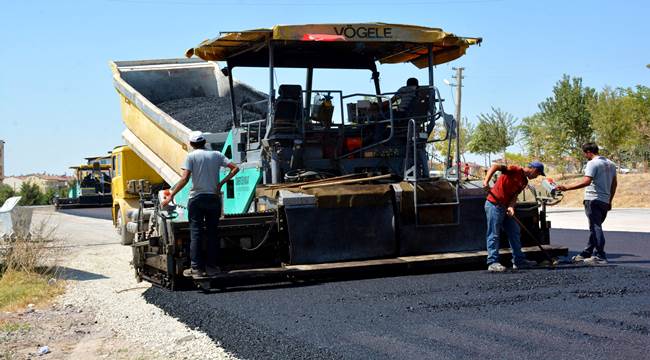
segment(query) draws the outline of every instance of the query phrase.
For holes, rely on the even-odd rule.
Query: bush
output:
[[[46,303],[52,298],[62,293],[65,288],[63,282],[56,280],[58,270],[57,261],[60,250],[59,241],[54,235],[55,228],[49,227],[47,221],[43,221],[29,229],[16,232],[10,237],[0,238],[0,311],[11,311],[21,308],[30,303],[37,304]]]
[[[42,221],[40,224],[32,225],[31,230],[23,230],[15,229],[14,233],[11,237],[0,239],[0,264],[2,264],[2,271],[11,270],[33,273],[44,272],[51,272],[56,266],[55,262],[57,245],[59,242],[54,235],[55,229],[48,225],[47,221]]]
[[[40,189],[39,186],[30,182],[24,182],[21,186],[19,194],[22,197],[20,201],[19,205],[26,206],[37,205],[41,205],[43,200],[43,194]]]
[[[6,184],[0,184],[0,206],[9,198],[15,196],[16,194],[12,188],[12,187]]]

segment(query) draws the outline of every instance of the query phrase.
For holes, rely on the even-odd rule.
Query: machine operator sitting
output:
[[[391,103],[392,103],[396,112],[395,118],[400,118],[408,116],[408,114],[410,107],[414,100],[417,96],[417,91],[419,87],[419,81],[415,78],[409,78],[406,83],[406,85],[399,88],[396,93],[391,99]]]

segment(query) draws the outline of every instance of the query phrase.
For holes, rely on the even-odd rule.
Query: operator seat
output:
[[[409,105],[407,113],[407,118],[414,118],[417,120],[423,121],[428,114],[430,105],[431,89],[427,88],[420,88],[416,90],[417,92],[416,96]]]
[[[279,86],[278,93],[278,97],[275,102],[274,107],[274,114],[271,132],[270,133],[270,138],[294,138],[300,135],[302,129],[303,111],[302,89],[300,85],[292,85],[284,84]]]

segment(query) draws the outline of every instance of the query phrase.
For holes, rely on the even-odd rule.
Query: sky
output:
[[[582,77],[584,84],[599,90],[605,86],[622,87],[650,84],[650,47],[647,43],[650,33],[647,21],[650,5],[648,1],[615,1],[420,0],[341,0],[319,1],[272,0],[222,1],[194,0],[104,0],[67,1],[0,0],[0,139],[5,141],[5,174],[10,175],[43,172],[62,174],[88,156],[104,154],[123,142],[120,135],[123,129],[118,100],[108,64],[109,60],[140,60],[184,57],[185,50],[206,39],[218,36],[219,32],[269,27],[279,24],[384,22],[438,27],[461,36],[483,37],[483,45],[469,48],[465,57],[436,67],[435,77],[449,113],[453,113],[451,90],[441,79],[452,79],[453,67],[465,67],[462,101],[462,115],[475,123],[478,114],[491,112],[491,107],[498,107],[520,119],[535,113],[539,103],[552,94],[553,85],[565,74]],[[373,90],[369,74],[342,74],[327,70],[320,79],[315,73],[315,86],[329,86],[356,92]],[[395,91],[412,75],[426,82],[427,72],[406,64],[380,66],[383,91]],[[262,90],[267,88],[267,78],[258,71],[242,71],[234,76]],[[278,82],[289,83],[295,75],[280,72]]]

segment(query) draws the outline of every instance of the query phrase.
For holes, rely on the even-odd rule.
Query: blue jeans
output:
[[[514,219],[506,215],[506,207],[495,205],[488,201],[485,201],[485,209],[487,221],[487,233],[486,238],[488,255],[487,260],[488,265],[499,261],[499,249],[500,235],[502,228],[506,232],[512,251],[513,256],[512,260],[514,264],[519,264],[526,258],[521,250],[520,233],[520,227]]]
[[[188,214],[190,229],[190,252],[191,268],[204,270],[206,265],[212,267],[217,266],[217,258],[220,241],[218,237],[218,227],[221,214],[221,202],[219,196],[212,194],[199,194],[189,199],[188,204]],[[206,251],[205,258],[203,252],[204,246]]]
[[[582,251],[581,255],[584,257],[591,257],[594,253],[595,249],[595,255],[603,259],[606,259],[606,254],[604,250],[605,242],[604,234],[602,228],[602,224],[605,219],[609,209],[609,204],[598,200],[583,200],[586,216],[588,217],[590,234],[587,247]]]

